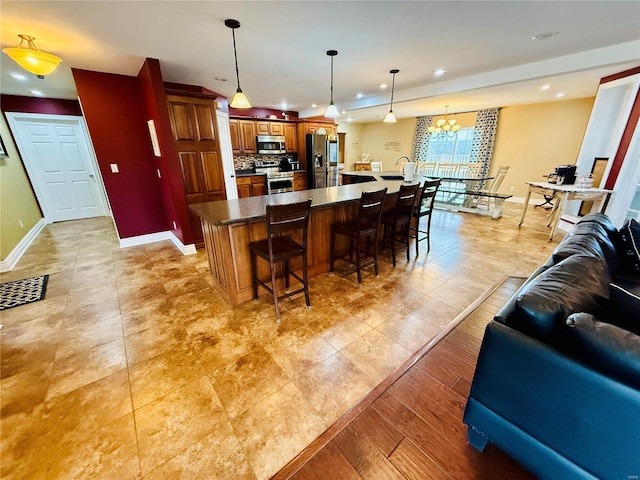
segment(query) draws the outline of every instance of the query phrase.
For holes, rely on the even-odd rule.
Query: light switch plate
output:
[[[112,163],[114,164],[110,164],[111,172],[114,173],[119,173],[119,171],[118,164]]]

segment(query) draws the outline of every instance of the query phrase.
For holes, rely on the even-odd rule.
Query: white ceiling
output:
[[[1,47],[17,46],[19,33],[33,35],[39,48],[64,58],[56,71],[42,81],[32,76],[26,81],[17,81],[8,74],[21,69],[3,54],[1,59],[0,92],[25,96],[35,87],[51,98],[76,98],[70,67],[136,76],[146,56],[159,59],[165,81],[203,86],[230,97],[236,89],[231,30],[224,25],[224,18],[235,18],[242,23],[236,34],[241,85],[254,106],[279,109],[283,101],[303,116],[321,115],[329,100],[330,60],[325,51],[335,48],[340,53],[334,59],[334,100],[339,109],[348,111],[339,120],[381,121],[389,107],[390,89],[380,90],[379,83],[391,83],[390,69],[398,67],[393,109],[399,118],[441,113],[446,103],[451,113],[501,106],[551,101],[558,92],[566,92],[564,99],[594,96],[601,77],[640,65],[640,1],[322,1],[314,0],[282,1],[11,1],[1,0],[0,39]],[[533,36],[548,32],[559,32],[545,40],[532,40]],[[448,69],[444,76],[436,79],[432,72],[439,67]],[[543,83],[552,85],[548,91],[539,91]]]

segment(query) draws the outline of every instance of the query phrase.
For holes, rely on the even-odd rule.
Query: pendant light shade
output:
[[[398,69],[393,69],[389,71],[392,75],[392,87],[391,94],[390,109],[383,121],[385,123],[396,123],[397,120],[393,111],[393,98],[394,94],[395,76],[399,71]]]
[[[252,107],[247,97],[243,92],[240,86],[239,79],[239,72],[237,58],[237,54],[235,38],[235,29],[240,28],[240,22],[234,19],[226,19],[224,23],[227,27],[232,29],[232,33],[233,41],[235,65],[237,82],[237,90],[232,99],[229,107],[240,109],[247,109]]]
[[[340,116],[339,112],[333,101],[333,57],[339,53],[335,50],[326,51],[327,55],[331,57],[331,75],[330,98],[330,102],[328,107],[324,115],[326,117],[331,118],[335,118]]]
[[[34,43],[35,38],[29,35],[19,34],[21,40],[19,46],[12,48],[6,48],[2,50],[4,53],[26,70],[36,75],[43,76],[47,75],[53,72],[60,62],[60,58],[52,54],[46,53],[39,50]]]

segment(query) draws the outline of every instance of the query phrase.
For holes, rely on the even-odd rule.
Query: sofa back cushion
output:
[[[639,284],[635,284],[635,292],[632,284],[626,284],[618,279],[615,282],[610,284],[610,298],[609,307],[606,312],[606,321],[636,334],[640,336],[640,299]]]
[[[552,256],[555,260],[561,261],[574,251],[579,252],[580,248],[584,248],[586,253],[600,255],[604,256],[611,272],[614,273],[618,270],[619,262],[618,252],[616,246],[617,241],[611,238],[610,233],[607,228],[599,222],[582,220],[574,226],[553,252]],[[597,242],[600,248],[593,248],[593,241]]]
[[[551,343],[562,333],[565,319],[574,312],[585,312],[597,315],[601,312],[601,306],[609,296],[609,284],[611,276],[607,265],[601,257],[586,255],[572,255],[561,262],[549,268],[523,286],[516,294],[514,311],[506,320],[506,324],[524,333]]]

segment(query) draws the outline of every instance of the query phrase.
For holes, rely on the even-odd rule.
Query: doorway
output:
[[[83,118],[78,116],[50,115],[11,112],[6,114],[8,122],[40,206],[48,223],[102,216],[106,215],[108,210],[105,192]]]

